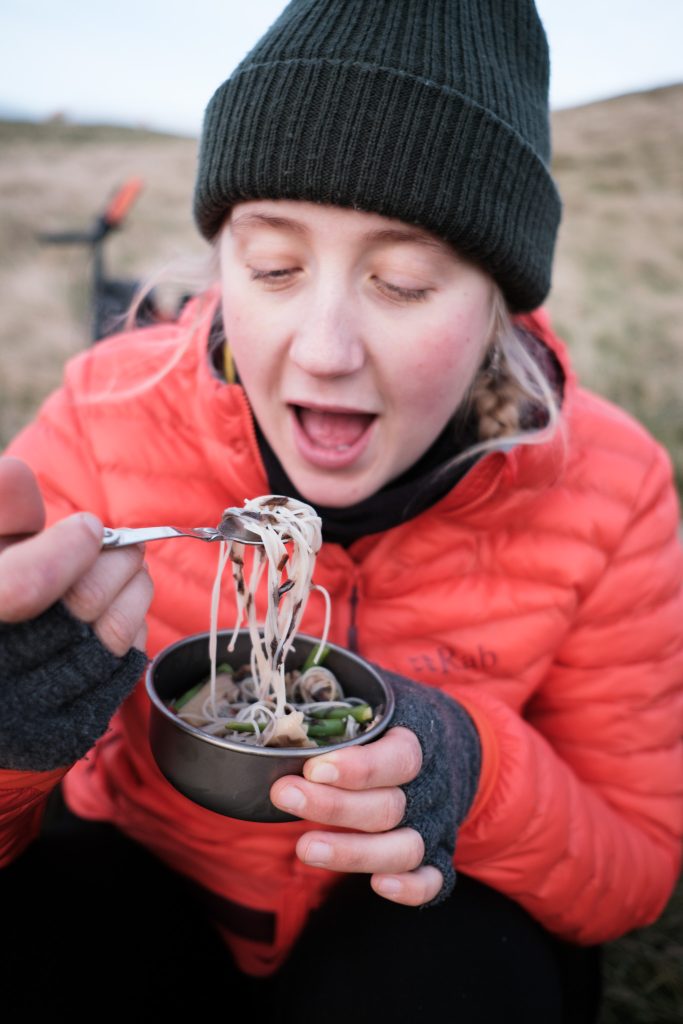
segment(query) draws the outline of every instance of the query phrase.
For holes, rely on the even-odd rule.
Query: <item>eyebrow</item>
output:
[[[409,228],[382,228],[373,230],[362,236],[362,241],[372,243],[388,242],[417,244],[436,252],[441,255],[450,251],[446,244]],[[290,218],[276,215],[259,213],[246,213],[231,221],[231,227],[239,228],[254,226],[266,226],[290,232],[304,238],[309,237],[309,231],[303,223]]]

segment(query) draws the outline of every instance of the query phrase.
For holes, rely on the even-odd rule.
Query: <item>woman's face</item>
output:
[[[226,335],[242,382],[262,431],[300,494],[315,504],[340,508],[367,498],[411,466],[432,444],[454,413],[480,365],[486,346],[492,298],[492,280],[482,271],[457,257],[451,248],[426,231],[381,215],[300,201],[260,200],[236,204],[220,236],[223,312]]]

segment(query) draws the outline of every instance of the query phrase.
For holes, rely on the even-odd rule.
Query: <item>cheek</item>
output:
[[[246,374],[248,366],[262,366],[264,373],[280,358],[288,336],[288,326],[280,310],[266,308],[258,295],[245,292],[240,283],[232,284],[230,279],[224,280],[222,290],[222,306],[225,335],[241,374]]]
[[[256,337],[251,337],[241,329],[238,321],[233,318],[231,323],[224,323],[226,339],[238,378],[249,398],[251,405],[260,408],[262,396],[267,386],[269,366],[265,354],[260,350]]]
[[[223,323],[226,339],[243,381],[246,382],[252,368],[264,360],[265,354],[264,338],[265,334],[258,317],[258,311],[250,309],[249,303],[223,289]]]
[[[402,391],[404,400],[417,412],[429,418],[442,419],[445,409],[449,414],[453,412],[465,394],[476,372],[483,355],[483,349],[480,339],[482,335],[469,332],[456,338],[451,330],[436,337],[432,334],[416,351],[420,354],[403,367],[397,377],[398,387]]]

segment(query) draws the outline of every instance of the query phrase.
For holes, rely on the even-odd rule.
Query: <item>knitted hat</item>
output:
[[[300,199],[370,211],[418,225],[451,243],[461,254],[480,265],[498,282],[512,311],[529,311],[541,303],[549,290],[553,249],[561,210],[560,199],[549,172],[550,148],[547,95],[549,68],[547,41],[532,0],[293,0],[213,97],[205,113],[195,196],[195,219],[204,237],[213,239],[234,203],[250,198]]]

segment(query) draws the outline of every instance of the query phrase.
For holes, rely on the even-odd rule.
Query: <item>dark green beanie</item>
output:
[[[550,148],[547,92],[549,72],[547,41],[532,0],[293,0],[213,97],[205,113],[195,196],[195,218],[205,238],[214,239],[233,204],[249,198],[299,199],[369,211],[419,225],[444,239],[491,274],[501,287],[512,311],[528,311],[542,303],[549,289],[553,249],[561,210],[560,199],[549,172]]]

